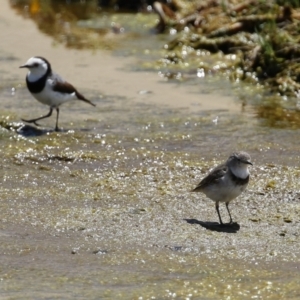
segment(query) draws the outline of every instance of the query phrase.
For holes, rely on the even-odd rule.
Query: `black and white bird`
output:
[[[249,181],[250,175],[248,168],[249,165],[252,165],[250,155],[245,152],[238,152],[231,155],[226,162],[216,167],[205,177],[202,180],[195,189],[192,190],[192,192],[202,192],[209,198],[215,202],[216,211],[217,211],[219,219],[221,226],[223,224],[219,210],[219,202],[225,202],[226,207],[230,218],[230,224],[232,224],[232,218],[228,206],[230,202],[241,194],[245,190],[247,186]]]
[[[29,123],[33,123],[39,127],[38,121],[49,117],[52,115],[53,109],[56,109],[57,113],[55,131],[59,131],[58,125],[59,111],[59,106],[64,103],[68,101],[75,100],[80,100],[85,102],[93,106],[96,105],[86,98],[78,92],[74,86],[64,80],[57,74],[53,72],[50,64],[45,58],[38,56],[33,56],[23,65],[19,68],[28,68],[29,72],[26,76],[26,82],[28,89],[35,99],[44,104],[49,106],[50,110],[48,114],[37,118],[28,120],[22,119],[24,121]]]

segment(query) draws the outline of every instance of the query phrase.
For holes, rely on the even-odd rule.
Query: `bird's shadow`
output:
[[[37,127],[25,124],[26,125],[23,125],[16,130],[16,132],[24,137],[35,137],[45,135],[49,133],[54,132],[54,130],[41,129]]]
[[[71,129],[61,129],[61,128],[57,131],[56,131],[53,129],[44,129],[37,127],[25,124],[26,125],[23,125],[16,130],[16,132],[24,137],[35,137],[44,135],[55,132],[64,133],[68,132]],[[85,129],[73,129],[71,130],[77,131],[88,132],[92,130],[88,129],[84,128]]]
[[[206,222],[200,221],[196,219],[184,219],[187,223],[192,224],[198,224],[208,230],[222,232],[231,233],[235,233],[240,230],[240,225],[237,223],[236,222],[232,223],[228,223],[220,224],[216,222]]]

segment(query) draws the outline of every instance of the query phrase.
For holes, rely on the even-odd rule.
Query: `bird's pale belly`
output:
[[[75,93],[69,94],[65,93],[61,93],[53,91],[50,91],[45,89],[41,92],[36,94],[32,93],[32,94],[37,100],[43,104],[47,105],[51,107],[55,108],[68,101],[76,99],[76,97]]]
[[[228,184],[211,185],[210,187],[206,187],[205,190],[201,191],[209,198],[214,201],[224,202],[228,202],[234,199],[240,195],[246,188],[247,185],[238,185],[230,184],[226,183]]]

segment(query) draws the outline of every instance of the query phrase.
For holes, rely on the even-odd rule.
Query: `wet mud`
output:
[[[221,79],[207,78],[182,83],[166,81],[155,73],[135,69],[136,60],[100,51],[92,54],[87,50],[66,49],[60,46],[52,47],[52,40],[37,31],[33,24],[17,15],[6,5],[0,14],[0,27],[6,28],[5,45],[0,53],[3,62],[1,90],[0,132],[1,148],[0,254],[1,258],[0,275],[1,299],[253,299],[299,299],[299,237],[300,201],[298,128],[290,126],[271,126],[258,116],[253,106],[254,93],[248,92],[246,86],[236,87]],[[81,91],[98,106],[93,108],[83,103],[67,103],[61,107],[60,132],[54,132],[55,118],[45,119],[39,128],[20,122],[21,118],[35,117],[45,113],[47,108],[37,103],[27,92],[24,82],[24,73],[18,68],[31,54],[36,47],[53,63],[53,67],[74,83],[78,82]],[[190,192],[212,167],[225,160],[234,150],[244,150],[251,154],[253,164],[249,186],[245,192],[229,205],[235,225],[222,228],[216,224],[218,219],[213,202],[203,195]],[[17,47],[18,33],[13,37],[14,26],[23,28],[23,35],[29,36],[34,32],[42,43]],[[225,206],[220,205],[222,216],[227,223]]]

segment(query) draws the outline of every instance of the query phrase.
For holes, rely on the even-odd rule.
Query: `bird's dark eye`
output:
[[[34,63],[33,66],[34,67],[38,67],[39,64],[38,63]]]

